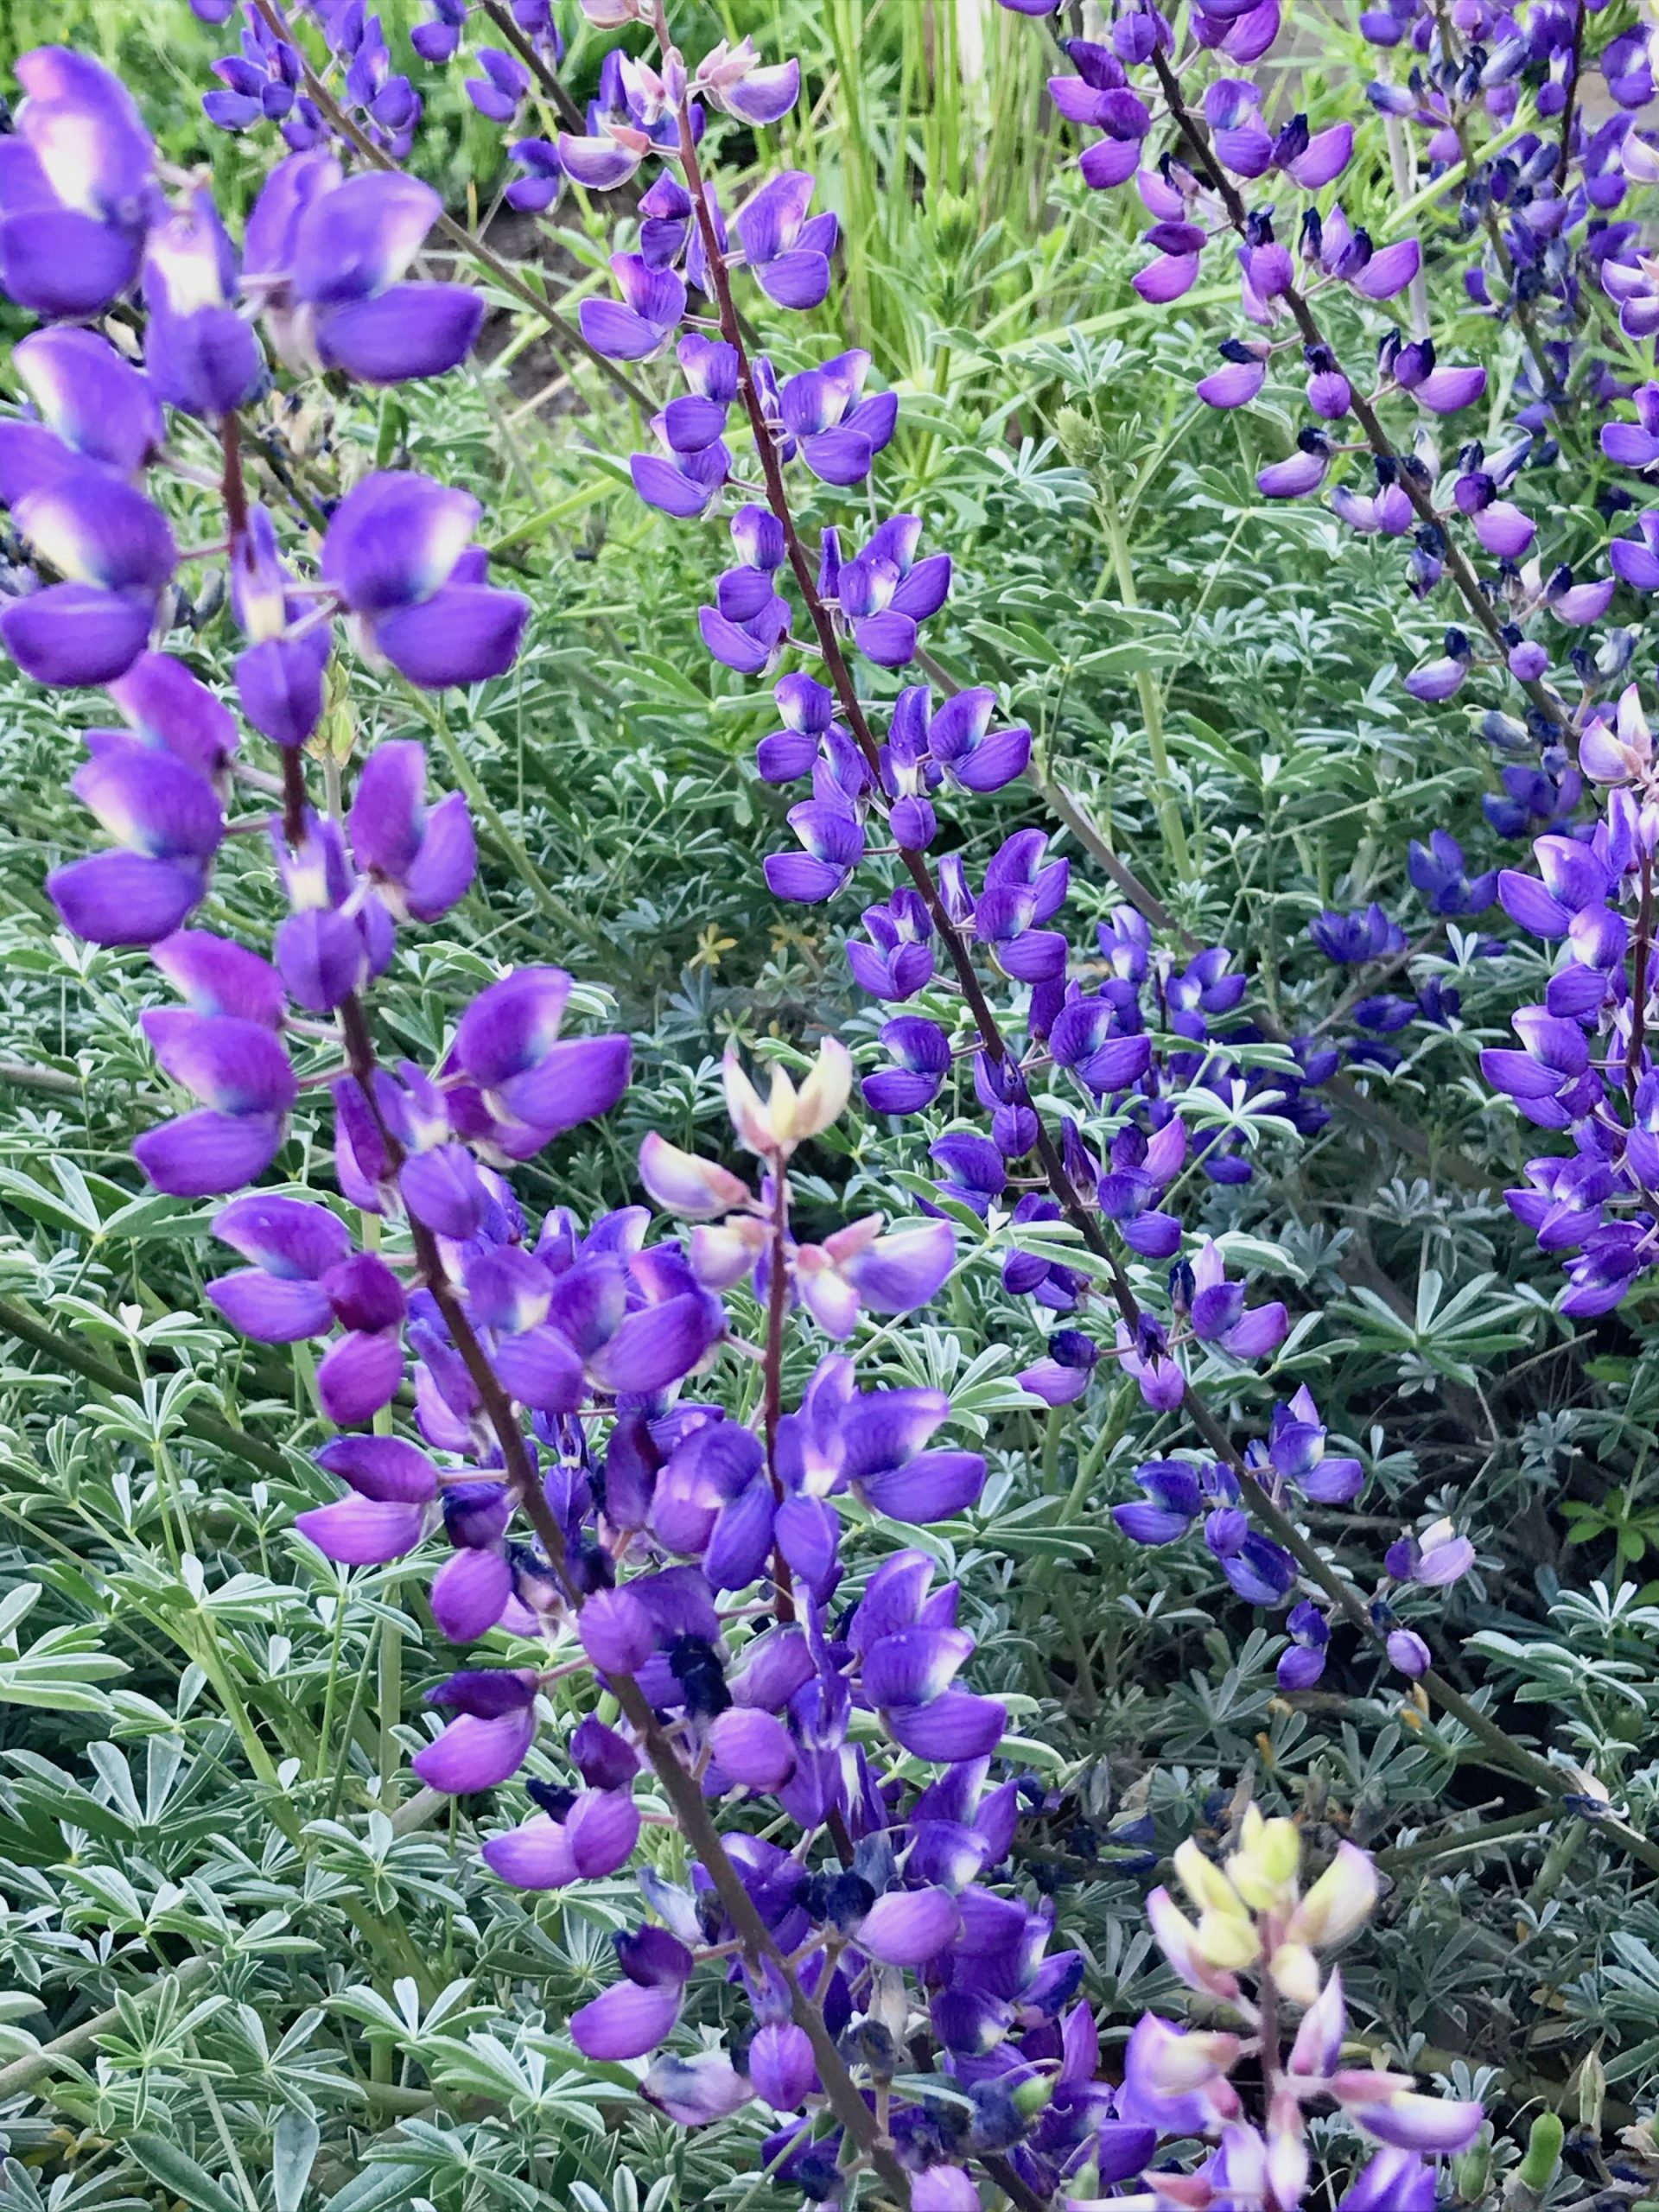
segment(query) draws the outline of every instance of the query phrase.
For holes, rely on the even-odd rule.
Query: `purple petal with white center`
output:
[[[377,614],[429,599],[443,586],[469,543],[480,512],[477,501],[466,493],[412,472],[382,472],[366,478],[345,497],[331,518],[322,549],[321,574],[352,609]]]
[[[609,137],[575,137],[563,132],[556,142],[563,171],[575,181],[594,191],[614,190],[629,181],[639,167],[643,154]]]
[[[250,1116],[282,1114],[292,1104],[298,1088],[284,1048],[270,1031],[260,1024],[231,1017],[203,1017],[184,1009],[149,1009],[141,1019],[141,1027],[166,1072],[207,1104],[226,1115]]]
[[[975,1649],[974,1639],[966,1630],[912,1626],[878,1637],[865,1649],[861,1663],[861,1684],[866,1697],[875,1707],[925,1706],[945,1693]]]
[[[1395,2148],[1433,2155],[1451,2155],[1466,2149],[1479,2132],[1484,2119],[1484,2107],[1478,2102],[1465,2102],[1401,2091],[1384,2102],[1370,2104],[1347,2103],[1348,2115],[1377,2139]]]
[[[267,1194],[255,1194],[232,1203],[214,1217],[213,1236],[264,1271],[292,1279],[317,1279],[348,1257],[353,1248],[349,1231],[335,1214],[321,1205]]]
[[[331,191],[312,199],[300,215],[293,234],[290,283],[296,297],[315,305],[359,300],[396,283],[410,266],[442,211],[442,200],[431,187],[398,172],[371,171],[351,177]]]

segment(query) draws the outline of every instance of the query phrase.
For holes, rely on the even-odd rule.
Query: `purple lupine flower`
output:
[[[814,475],[824,482],[842,486],[860,483],[868,475],[875,457],[891,441],[897,422],[898,396],[891,392],[862,397],[871,358],[866,351],[855,349],[834,357],[819,368],[800,372],[784,381],[779,397],[782,426]]]
[[[255,332],[231,304],[236,286],[236,257],[211,197],[204,189],[149,234],[143,268],[143,291],[148,319],[145,338],[146,368],[160,398],[185,411],[217,421],[253,397],[266,373]]]
[[[238,1015],[204,1015],[188,1009],[151,1009],[142,1020],[146,1037],[168,1074],[200,1100],[200,1109],[143,1134],[133,1147],[139,1166],[154,1188],[173,1197],[221,1196],[257,1178],[271,1163],[286,1136],[286,1116],[296,1095],[297,1083],[281,1041],[267,1024]]]
[[[1243,1287],[1226,1280],[1224,1259],[1213,1239],[1205,1238],[1190,1269],[1191,1287],[1186,1295],[1194,1335],[1242,1358],[1261,1357],[1275,1349],[1289,1329],[1285,1306],[1276,1300],[1247,1310]]]
[[[819,305],[828,294],[830,260],[840,234],[835,214],[808,215],[816,181],[809,173],[789,170],[768,181],[756,191],[734,217],[733,228],[746,263],[767,296],[782,308],[804,310]]]
[[[448,1795],[466,1795],[497,1786],[518,1770],[535,1734],[535,1677],[524,1672],[479,1669],[453,1675],[428,1694],[428,1702],[456,1713],[440,1736],[413,1758],[412,1770],[426,1786]]]
[[[29,490],[73,466],[76,456],[104,465],[128,480],[140,474],[160,451],[165,435],[157,396],[143,372],[125,360],[105,338],[90,330],[60,325],[30,334],[16,346],[11,359],[40,420],[16,419],[0,423],[0,499],[12,506]]]
[[[292,365],[334,370],[372,385],[442,375],[464,359],[476,340],[485,311],[482,298],[466,285],[401,283],[442,208],[438,194],[413,177],[377,170],[343,180],[331,155],[316,152],[294,155],[274,168],[248,219],[244,249],[243,289],[260,302],[277,352]]]
[[[1313,1688],[1324,1674],[1330,1637],[1330,1625],[1316,1606],[1306,1599],[1290,1610],[1285,1624],[1291,1641],[1277,1663],[1276,1678],[1280,1688],[1288,1691],[1301,1691]]]
[[[918,994],[931,979],[936,968],[931,919],[918,892],[903,885],[895,890],[886,906],[866,908],[861,917],[868,943],[849,938],[843,948],[855,982],[871,996],[899,1004]]]
[[[0,287],[16,304],[49,319],[83,320],[103,315],[136,281],[145,232],[156,211],[155,149],[130,95],[114,76],[92,57],[60,47],[45,47],[22,55],[14,68],[24,92],[0,183]]]
[[[507,185],[505,194],[507,204],[521,213],[545,214],[556,201],[563,185],[563,171],[556,143],[544,138],[529,137],[515,141],[508,149],[509,158],[524,172]]]
[[[861,652],[880,666],[900,667],[914,657],[919,625],[939,610],[950,591],[951,556],[941,554],[915,559],[923,524],[919,517],[901,514],[880,525],[861,551],[841,565],[835,596]]]
[[[884,1025],[880,1033],[881,1044],[895,1065],[864,1077],[860,1087],[869,1110],[879,1114],[907,1115],[923,1110],[938,1095],[950,1068],[951,1054],[947,1033],[936,1023],[918,1016],[899,1016]]]
[[[1451,916],[1472,916],[1487,911],[1495,901],[1497,889],[1497,870],[1489,870],[1471,878],[1465,873],[1463,849],[1446,831],[1433,830],[1427,846],[1414,839],[1408,849],[1408,868],[1410,879],[1433,912]]]
[[[482,74],[465,80],[463,89],[474,109],[487,120],[505,124],[512,121],[529,91],[531,80],[530,70],[518,56],[500,50],[485,48],[478,49],[475,57]]]
[[[32,556],[48,563],[64,580],[10,602],[0,614],[0,639],[27,676],[54,689],[106,683],[126,673],[144,650],[177,556],[171,530],[162,514],[143,494],[92,461],[79,461],[39,481],[19,498],[12,510],[15,524]]]
[[[1367,909],[1345,915],[1328,909],[1309,925],[1309,936],[1326,957],[1339,963],[1359,964],[1388,957],[1404,950],[1408,943],[1403,930],[1389,918],[1380,906],[1375,902]]]
[[[140,739],[105,732],[93,757],[76,772],[70,786],[122,849],[72,862],[48,876],[46,888],[69,930],[93,943],[109,945],[152,944],[177,931],[206,894],[211,868],[224,834],[224,817],[215,786],[190,762]]]
[[[1309,1498],[1324,1504],[1347,1504],[1356,1499],[1363,1485],[1363,1470],[1359,1460],[1345,1456],[1325,1456],[1326,1431],[1310,1391],[1303,1385],[1289,1402],[1274,1406],[1263,1462],[1279,1479],[1291,1483]]]
[[[331,519],[322,548],[321,574],[355,621],[365,649],[390,663],[412,683],[427,690],[480,682],[505,673],[516,657],[530,606],[521,596],[485,584],[483,557],[469,546],[480,505],[469,494],[411,472],[387,472],[366,477],[341,502]]]
[[[419,1543],[439,1492],[438,1472],[430,1459],[415,1447],[394,1437],[354,1436],[334,1439],[315,1455],[320,1465],[347,1484],[350,1496],[296,1516],[295,1529],[326,1556],[344,1566],[381,1565],[404,1556]]]
[[[578,312],[582,334],[597,351],[613,359],[640,361],[652,359],[666,350],[685,315],[688,291],[683,279],[673,268],[654,268],[639,253],[613,255],[610,265],[622,296],[620,302],[588,298],[581,302]]]
[[[425,748],[414,740],[381,744],[364,765],[347,823],[355,861],[397,914],[425,922],[438,918],[457,903],[472,881],[476,864],[475,841],[465,798],[451,791],[429,810],[424,804]]]
[[[828,1333],[837,1338],[849,1334],[858,1309],[888,1313],[911,1312],[929,1302],[949,1275],[955,1259],[954,1236],[947,1221],[937,1220],[914,1229],[881,1235],[881,1216],[871,1216],[833,1233],[822,1244],[800,1246],[795,1256],[795,1272],[801,1299]]]
[[[1385,1571],[1396,1580],[1413,1580],[1432,1587],[1446,1587],[1471,1570],[1475,1562],[1475,1548],[1470,1539],[1457,1535],[1451,1521],[1443,1519],[1433,1523],[1419,1536],[1407,1535],[1390,1546],[1384,1558]]]
[[[722,39],[699,63],[692,84],[726,112],[753,125],[766,127],[781,120],[793,107],[799,94],[800,64],[793,58],[774,66],[760,66],[753,40],[747,36],[734,45]]]
[[[309,620],[311,603],[294,594],[294,580],[280,558],[273,524],[268,511],[257,504],[250,510],[248,525],[232,565],[231,594],[232,609],[250,643],[236,662],[238,695],[248,721],[274,743],[289,749],[305,743],[315,730],[322,714],[324,672],[331,648],[330,629]]]

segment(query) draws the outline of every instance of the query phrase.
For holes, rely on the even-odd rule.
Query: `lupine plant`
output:
[[[1360,13],[1324,79],[1279,52],[1280,0],[1216,0],[1166,16],[1139,0],[931,17],[931,61],[972,18],[1004,57],[1039,52],[1065,172],[1049,257],[1107,241],[1165,361],[1181,353],[1180,420],[1250,461],[1229,552],[1326,513],[1327,575],[1433,636],[1374,710],[1449,729],[1491,772],[1452,775],[1389,855],[1305,869],[1288,945],[1218,910],[1202,741],[1182,759],[1126,534],[1139,464],[1112,442],[1113,362],[1058,345],[1056,509],[1087,507],[1133,669],[1138,798],[1090,789],[1056,765],[1071,675],[1051,691],[1037,658],[1042,609],[1087,641],[1094,583],[977,574],[995,473],[941,447],[891,329],[859,329],[858,10],[836,3],[830,35],[853,143],[825,188],[811,69],[668,0],[438,0],[406,34],[361,1],[194,0],[221,54],[200,121],[238,186],[160,153],[132,91],[66,44],[16,60],[16,127],[0,139],[0,286],[17,313],[0,637],[96,830],[39,886],[82,992],[130,993],[136,1078],[171,1101],[132,1144],[111,1221],[189,1227],[197,1308],[156,1351],[215,1347],[246,1375],[253,1427],[161,1404],[143,1298],[118,1312],[182,1612],[121,1546],[95,1563],[50,1529],[56,1595],[101,1589],[188,1654],[177,1713],[127,1692],[128,1733],[149,1737],[156,1827],[190,1703],[206,1686],[258,1789],[266,1842],[217,1863],[240,1902],[294,1884],[372,1962],[362,1986],[319,1974],[296,2055],[328,2012],[355,2022],[369,2050],[363,2101],[403,2132],[331,2175],[316,2117],[337,2060],[255,2127],[200,2050],[265,2034],[251,1977],[153,2031],[160,2064],[200,2083],[212,2134],[166,2137],[109,2075],[79,2116],[171,2197],[294,2211],[560,2190],[615,2171],[536,2133],[581,2085],[641,2138],[679,2190],[918,2211],[1422,2212],[1636,2201],[1659,2167],[1639,2107],[1611,2126],[1592,2049],[1567,2078],[1429,2038],[1369,1958],[1427,1803],[1455,1815],[1448,1853],[1538,1847],[1535,1880],[1516,1892],[1508,1940],[1560,1943],[1551,1895],[1592,1852],[1615,1885],[1659,1870],[1639,1726],[1659,1616],[1630,1590],[1545,1591],[1548,1638],[1503,1610],[1487,1503],[1402,1451],[1331,1371],[1370,1333],[1402,1381],[1474,1406],[1505,1351],[1639,1308],[1658,1262],[1659,1075],[1652,1065],[1658,791],[1637,622],[1615,599],[1659,588],[1659,517],[1628,488],[1659,465],[1649,34],[1627,10],[1458,0]],[[490,390],[489,324],[542,338],[582,410],[577,467],[671,582],[640,594],[637,652],[702,656],[671,709],[751,731],[740,816],[787,977],[791,945],[829,949],[809,1023],[728,1020],[717,1079],[630,1035],[572,900],[547,879],[481,774],[499,723],[561,649],[545,601],[505,529],[422,422]],[[1432,1056],[1493,1154],[1449,1179],[1485,1192],[1520,1121],[1553,1136],[1486,1224],[1512,1218],[1567,1279],[1478,1313],[1491,1272],[1440,1302],[1464,1224],[1404,1194],[1424,1228],[1414,1305],[1339,1239],[1288,1235],[1306,1171],[1379,1147],[1393,1165],[1445,1173],[1446,1132],[1393,1108]],[[1192,1634],[1218,1608],[1244,1625],[1186,1707],[1056,1749],[1000,1650],[1037,1567],[1111,1562],[1103,1628],[1058,1587],[1030,1643],[1094,1724],[1167,1611]],[[226,1657],[218,1619],[257,1618],[273,1544],[328,1592],[320,1727],[273,1762],[295,1711],[276,1632],[250,1669]],[[278,1484],[255,1508],[259,1569],[210,1592],[176,1451],[207,1446]],[[1639,1999],[1653,1909],[1569,1955],[1560,2006],[1583,2022]],[[49,1630],[2,1689],[87,1711],[83,1627]],[[444,202],[433,118],[463,115],[499,220]],[[518,2057],[465,1992],[492,1974],[553,1984],[592,1935],[582,1975],[515,2014]],[[512,221],[551,232],[588,272],[569,307],[505,243]],[[205,1926],[214,1882],[168,1879],[124,1925]],[[31,1351],[122,1391],[121,1370],[10,1305]],[[476,1959],[442,1981],[410,1929],[416,1897]],[[278,1912],[225,1944],[258,1972],[262,1942],[315,1947]],[[447,2133],[428,2116],[451,2090],[505,2109]],[[1023,1465],[1065,1510],[1006,1510]],[[1102,1923],[1094,1885],[1157,1885]],[[687,975],[713,974],[736,940],[699,938]],[[350,1687],[348,1606],[376,1613]],[[1539,1484],[1572,1433],[1528,1434]],[[499,956],[531,897],[535,957]],[[1640,2002],[1615,2080],[1643,2081]],[[1548,1700],[1560,1733],[1540,1748],[1519,1716]],[[417,1667],[426,1726],[410,1727],[404,1669]]]

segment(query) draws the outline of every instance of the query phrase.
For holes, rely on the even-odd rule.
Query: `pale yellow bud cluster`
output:
[[[844,1110],[851,1090],[852,1068],[849,1053],[837,1040],[826,1037],[820,1047],[817,1062],[798,1090],[781,1065],[772,1065],[769,1095],[764,1101],[734,1052],[728,1050],[724,1061],[724,1088],[728,1111],[740,1141],[750,1151],[773,1159],[786,1159],[799,1144],[827,1129]]]
[[[1174,1871],[1197,1916],[1196,1922],[1180,1911],[1166,1890],[1147,1901],[1153,1933],[1171,1964],[1190,1986],[1222,1998],[1236,1994],[1240,1974],[1264,1975],[1294,2005],[1312,2006],[1321,1991],[1316,1950],[1337,1946],[1364,1922],[1375,1903],[1378,1884],[1370,1855],[1344,1841],[1332,1864],[1303,1895],[1300,1884],[1301,1837],[1293,1821],[1265,1817],[1254,1805],[1243,1815],[1236,1844],[1218,1863],[1190,1839],[1174,1853]]]

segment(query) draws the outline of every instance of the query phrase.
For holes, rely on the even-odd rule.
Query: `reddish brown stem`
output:
[[[1503,650],[1503,626],[1462,550],[1451,537],[1445,519],[1434,505],[1432,489],[1396,450],[1370,404],[1355,385],[1351,390],[1351,410],[1375,456],[1395,466],[1398,482],[1421,522],[1436,529],[1445,544],[1445,567],[1472,616],[1493,644]],[[1176,124],[1206,182],[1221,200],[1231,226],[1242,237],[1248,233],[1249,213],[1243,197],[1212,156],[1205,134],[1186,105],[1178,76],[1160,48],[1154,47],[1152,58],[1172,120]],[[1281,295],[1306,344],[1321,347],[1336,358],[1302,291],[1291,283]],[[1567,721],[1560,702],[1545,685],[1535,680],[1522,683],[1521,689],[1552,725],[1564,728]]]
[[[1631,1003],[1631,1027],[1625,1068],[1626,1088],[1633,1100],[1642,1076],[1653,925],[1653,860],[1651,853],[1643,850],[1641,865],[1641,891],[1635,939]]]
[[[794,520],[777,448],[754,382],[722,251],[709,208],[686,102],[677,111],[681,161],[707,261],[722,340],[733,347],[739,365],[739,390],[754,437],[769,507],[782,527],[788,558],[846,721],[873,772],[879,773],[879,750],[855,690],[832,615],[817,591],[815,572]],[[1362,1635],[1381,1646],[1387,1638],[1357,1590],[1346,1584],[1259,1483],[1226,1431],[1189,1383],[1183,1392],[1182,1410],[1209,1450],[1238,1476],[1243,1502],[1260,1527],[1294,1557],[1304,1574]],[[1552,1802],[1569,1794],[1570,1785],[1545,1759],[1512,1743],[1506,1732],[1433,1669],[1421,1677],[1424,1689],[1509,1772],[1518,1773]],[[1094,1212],[1084,1202],[1047,1131],[1039,1125],[1036,1152],[1045,1176],[1065,1217],[1104,1267],[1114,1301],[1132,1331],[1141,1318],[1137,1300]],[[906,866],[947,950],[987,1057],[1000,1064],[1010,1056],[961,936],[950,918],[924,858],[906,852]],[[1173,112],[1241,231],[1246,219],[1243,202],[1214,163],[1182,100],[1179,83],[1160,54],[1154,54]],[[1633,1856],[1659,1870],[1659,1847],[1623,1825],[1606,1824]],[[1465,582],[1459,582],[1495,638],[1497,626],[1465,562],[1451,549]],[[1376,452],[1395,458],[1374,413],[1366,406],[1360,418]],[[1402,480],[1423,519],[1440,523],[1428,494],[1402,472]],[[1303,300],[1289,295],[1308,343],[1324,343]],[[671,49],[664,0],[655,0],[655,27],[664,54]],[[1539,685],[1528,691],[1554,720],[1560,710]]]
[[[819,2009],[805,1993],[791,1965],[761,1917],[728,1854],[698,1781],[686,1768],[635,1679],[627,1675],[607,1675],[607,1681],[638,1738],[688,1840],[706,1870],[748,1956],[777,1972],[789,1996],[791,2016],[808,2036],[826,2100],[854,2144],[867,2156],[899,2207],[909,2205],[908,2182],[839,2053]],[[410,1225],[420,1271],[479,1395],[482,1410],[500,1448],[514,1497],[535,1531],[574,1618],[582,1602],[569,1574],[564,1537],[530,1459],[521,1426],[448,1277],[435,1236],[410,1216]],[[348,1064],[373,1116],[393,1172],[404,1158],[403,1147],[379,1113],[375,1052],[362,1004],[353,995],[339,1009]]]
[[[767,1471],[774,1499],[782,1502],[784,1484],[778,1464],[779,1432],[783,1413],[782,1370],[789,1288],[788,1241],[789,1200],[786,1165],[782,1154],[773,1154],[770,1163],[773,1189],[768,1258],[766,1331],[764,1352],[762,1422]],[[781,1551],[774,1548],[772,1564],[775,1592],[774,1614],[779,1623],[793,1622],[797,1617],[791,1573]]]

